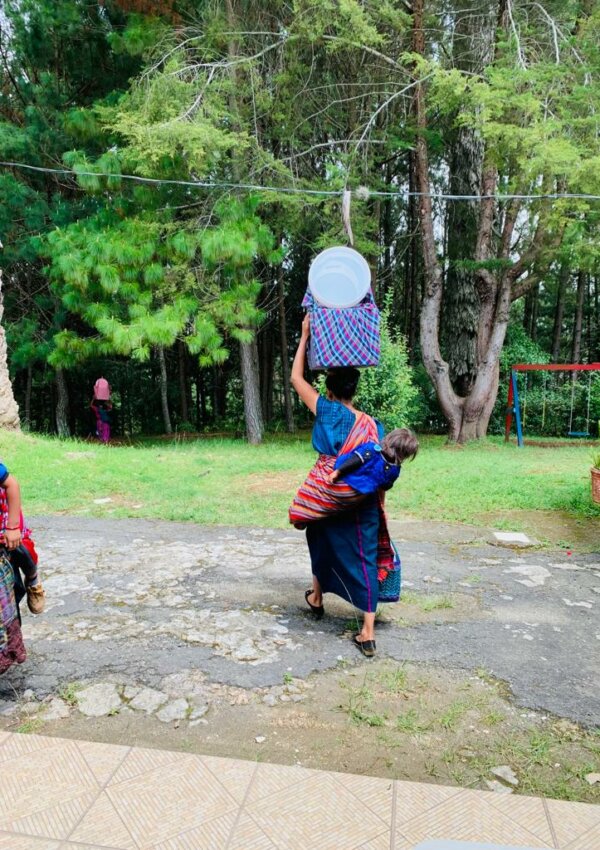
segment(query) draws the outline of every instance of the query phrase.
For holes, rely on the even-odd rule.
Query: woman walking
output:
[[[364,655],[372,657],[376,650],[374,626],[378,599],[378,580],[393,566],[393,552],[387,529],[381,496],[377,493],[367,497],[359,505],[326,518],[311,520],[311,508],[332,486],[329,480],[337,454],[351,452],[357,446],[370,440],[378,442],[383,438],[383,426],[354,407],[352,400],[356,391],[360,374],[356,368],[346,367],[329,370],[326,378],[327,398],[322,397],[304,377],[307,344],[310,333],[309,316],[303,320],[301,337],[292,368],[291,382],[298,395],[316,417],[312,440],[319,457],[290,509],[290,522],[305,528],[312,566],[313,585],[305,594],[306,602],[317,618],[324,615],[323,594],[331,592],[347,600],[364,614],[362,627],[352,640]],[[336,486],[336,500],[343,503],[344,495],[354,496],[349,486],[340,481]]]

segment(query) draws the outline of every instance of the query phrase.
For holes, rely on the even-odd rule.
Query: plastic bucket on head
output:
[[[351,307],[360,303],[369,291],[371,284],[371,272],[366,259],[357,251],[351,248],[339,246],[327,249],[318,254],[310,266],[308,277],[309,288],[317,303],[324,307],[335,308]]]

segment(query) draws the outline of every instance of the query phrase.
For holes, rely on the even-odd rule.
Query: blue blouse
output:
[[[312,437],[313,448],[320,454],[336,456],[342,447],[356,421],[356,415],[340,402],[331,400],[319,395],[317,400],[316,417],[313,428]],[[380,440],[383,439],[384,433],[383,425],[377,421]]]

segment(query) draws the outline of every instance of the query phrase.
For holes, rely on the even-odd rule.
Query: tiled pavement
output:
[[[29,735],[0,733],[0,850],[218,850],[409,850],[428,838],[486,842],[530,848],[559,848],[563,850],[595,850],[600,847],[600,806],[596,806],[310,770],[301,768],[150,749],[134,748]]]

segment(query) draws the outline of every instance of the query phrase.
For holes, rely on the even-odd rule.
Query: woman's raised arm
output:
[[[316,413],[317,402],[319,394],[309,382],[304,378],[304,374],[306,357],[306,349],[310,332],[310,319],[308,313],[304,319],[302,325],[302,332],[300,340],[292,366],[291,379],[292,385],[301,399],[311,411],[314,415]]]

